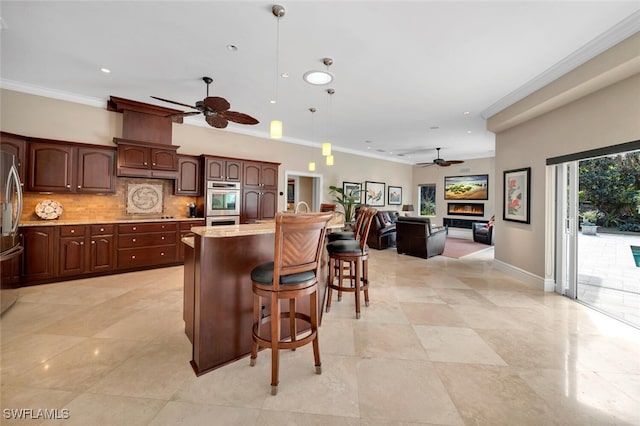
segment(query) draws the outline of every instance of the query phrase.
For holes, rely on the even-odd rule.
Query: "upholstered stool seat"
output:
[[[312,342],[317,375],[321,373],[321,367],[318,340],[318,297],[317,292],[321,263],[321,258],[324,248],[327,222],[333,217],[333,213],[318,213],[294,214],[278,212],[275,219],[276,228],[274,261],[258,265],[251,272],[252,288],[254,295],[253,314],[251,366],[255,365],[259,347],[271,347],[272,361],[271,395],[277,394],[279,373],[279,349],[293,349]],[[305,309],[300,310],[296,302],[303,296],[309,296],[308,314]],[[289,329],[286,335],[281,335],[281,323],[283,319],[289,319]],[[281,312],[281,300],[288,300],[288,311]],[[301,336],[298,332],[298,322],[302,323],[306,329]],[[270,331],[266,335],[260,334],[265,329]],[[263,329],[262,325],[270,325]]]
[[[367,208],[360,212],[363,218],[355,240],[337,240],[327,244],[327,250],[329,254],[329,270],[328,291],[326,311],[330,312],[333,290],[338,291],[338,300],[341,300],[342,292],[353,292],[355,297],[356,318],[360,318],[361,310],[360,293],[364,292],[365,306],[369,306],[369,298],[368,263],[369,249],[366,243],[367,237],[373,217],[376,213],[376,209]],[[338,276],[337,284],[335,280],[336,271]]]

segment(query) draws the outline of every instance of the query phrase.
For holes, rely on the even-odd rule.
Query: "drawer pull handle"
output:
[[[134,255],[132,255],[131,258],[134,259],[137,257]]]
[[[80,245],[84,245],[84,242],[80,242]]]
[[[160,238],[163,240],[166,238],[163,236]]]
[[[100,232],[103,232],[104,230],[104,228],[100,228]]]
[[[135,231],[137,228],[135,227],[131,228]]]
[[[136,239],[134,238],[133,237],[132,242],[136,242]]]
[[[164,252],[161,252],[161,256],[164,256]]]
[[[80,189],[83,187],[81,185],[77,185],[77,188]]]
[[[74,233],[75,233],[75,229],[74,231],[73,229],[69,232]]]
[[[90,241],[92,242],[90,243],[95,245],[97,243],[94,241]]]

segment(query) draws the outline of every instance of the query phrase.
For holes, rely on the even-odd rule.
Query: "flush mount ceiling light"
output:
[[[307,72],[303,75],[303,79],[308,83],[314,85],[325,85],[331,83],[333,80],[333,76],[328,70],[329,66],[334,62],[332,58],[323,58],[323,64],[327,67],[327,71],[312,70]]]

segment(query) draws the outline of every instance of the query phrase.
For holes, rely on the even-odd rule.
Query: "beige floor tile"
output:
[[[443,362],[498,365],[506,365],[505,361],[473,330],[468,328],[435,326],[414,325],[413,327],[426,351],[430,360]]]
[[[17,386],[13,386],[2,384],[1,394],[2,420],[2,425],[14,425],[37,424],[42,422],[35,414],[33,419],[25,420],[26,412],[19,410],[32,409],[36,409],[59,410],[59,414],[64,415],[60,410],[65,406],[79,394],[73,392],[48,389],[43,389]]]
[[[149,424],[149,426],[160,426],[164,425],[168,426],[181,425],[185,426],[212,425],[249,425],[260,424],[256,421],[260,413],[259,409],[254,409],[197,404],[177,401],[171,401],[166,404]]]
[[[432,423],[442,425],[461,425],[462,421],[448,394],[430,362],[426,361],[378,359],[362,359],[357,363],[361,418],[366,419],[390,420],[397,422]]]
[[[288,412],[282,411],[262,410],[255,425],[268,426],[283,426],[281,425],[294,426],[302,425],[309,426],[361,426],[362,424],[359,419],[352,417],[343,417],[327,414],[312,414]]]
[[[353,328],[356,322],[351,319],[334,319],[331,315],[327,314],[324,318],[318,332],[320,349],[322,353],[337,355],[344,355],[351,356],[355,355],[354,333]]]
[[[25,302],[19,298],[15,305],[13,306],[0,317],[0,325],[2,344],[9,344],[13,338],[21,338],[27,334],[33,333],[38,330],[80,311],[86,311],[88,307],[80,305],[69,305]]]
[[[433,325],[452,326],[465,327],[467,325],[460,315],[450,306],[445,304],[421,303],[401,303],[400,305],[405,315],[411,324],[420,325]]]
[[[497,306],[481,295],[476,291],[472,289],[462,289],[440,288],[435,290],[439,298],[445,301],[449,305],[455,306],[456,305],[466,305],[486,307],[487,308]]]
[[[124,307],[114,308],[103,303],[98,305],[82,309],[68,315],[61,319],[42,328],[37,330],[37,333],[46,334],[57,334],[62,335],[91,337],[111,326],[123,318],[136,312],[136,310],[128,307]]]
[[[130,314],[123,317],[119,320],[95,335],[94,337],[126,339],[144,341],[151,341],[157,338],[169,328],[173,327],[177,321],[182,321],[182,313],[173,311],[160,313],[153,310],[142,310],[138,311],[134,310]]]
[[[428,360],[427,355],[411,325],[407,324],[385,324],[369,322],[360,322],[354,326],[355,344],[355,348],[356,356],[363,358],[380,358],[405,359]]]

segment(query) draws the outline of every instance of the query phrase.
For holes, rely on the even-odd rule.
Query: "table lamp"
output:
[[[412,214],[409,212],[413,212],[414,210],[414,206],[410,204],[406,204],[408,205],[403,205],[402,210],[404,213],[405,211],[405,216],[409,216]]]

